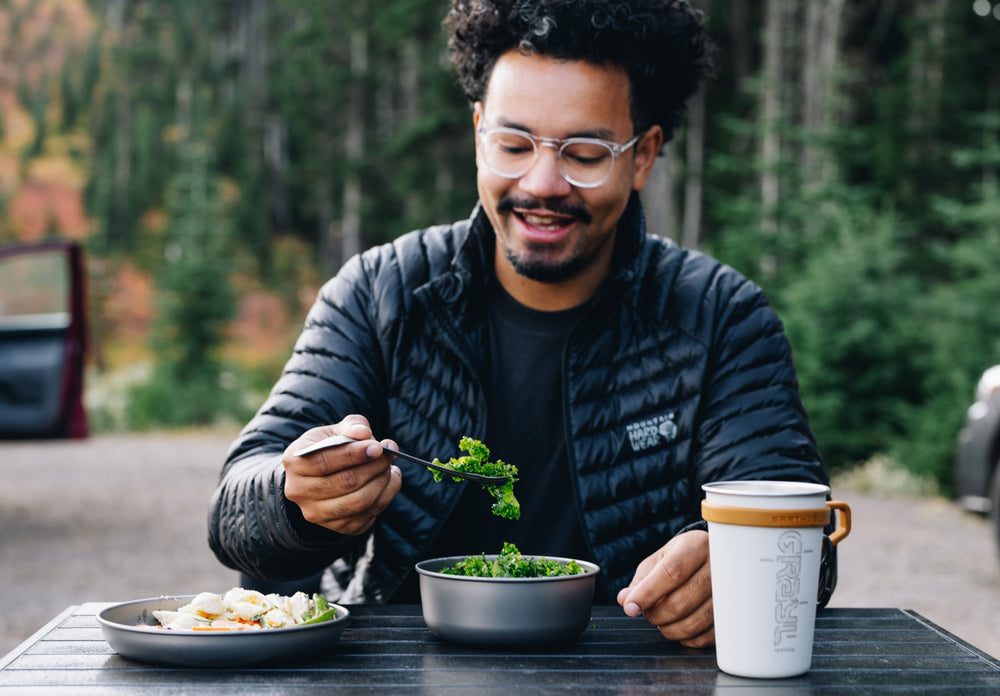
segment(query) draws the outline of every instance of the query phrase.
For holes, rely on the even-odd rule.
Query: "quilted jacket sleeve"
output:
[[[347,561],[360,552],[366,538],[343,536],[306,522],[297,506],[286,499],[283,494],[284,474],[280,456],[289,443],[311,428],[337,422],[350,413],[365,413],[375,425],[384,407],[373,395],[383,393],[384,368],[374,321],[380,299],[373,296],[370,278],[392,259],[391,250],[384,246],[352,259],[322,288],[291,356],[267,400],[234,442],[223,468],[219,485],[211,501],[209,519],[209,543],[221,563],[262,579],[283,580],[310,576],[339,559]]]
[[[715,281],[722,291],[714,294],[720,301],[702,310],[717,316],[709,344],[711,348],[706,372],[699,430],[694,447],[694,487],[697,491],[705,482],[732,479],[781,479],[830,484],[801,399],[790,347],[781,322],[757,287],[738,274],[721,267]],[[817,601],[822,607],[828,603],[837,584],[837,555],[835,546],[824,543]],[[825,533],[833,531],[832,520]]]
[[[780,321],[757,286],[726,267],[719,267],[713,281],[716,291],[706,293],[702,310],[715,318],[702,325],[711,327],[698,422],[692,451],[697,491],[704,482],[731,479],[782,479],[829,483],[801,400],[790,347]]]
[[[704,482],[731,479],[782,479],[830,484],[802,402],[791,350],[781,322],[758,287],[731,269],[718,266],[712,285],[720,292],[710,292],[704,296],[717,298],[699,309],[717,319],[705,324],[712,327],[698,430],[693,447],[694,475],[693,488],[699,491]],[[819,606],[827,606],[837,584],[838,567],[836,547],[824,541],[817,598]],[[833,521],[825,530],[828,535],[833,529]]]

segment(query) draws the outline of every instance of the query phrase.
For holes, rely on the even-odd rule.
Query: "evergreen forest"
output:
[[[247,419],[278,375],[319,286],[356,252],[414,229],[466,217],[476,202],[472,117],[447,63],[442,23],[448,0],[0,0],[0,244],[50,237],[81,239],[89,262],[92,418],[97,429],[179,426]],[[690,103],[684,124],[667,148],[643,197],[651,231],[724,260],[763,287],[788,329],[807,409],[826,461],[836,471],[881,456],[948,489],[956,438],[982,372],[1000,356],[1000,183],[1000,3],[993,0],[691,0],[704,14],[717,47],[715,76]]]

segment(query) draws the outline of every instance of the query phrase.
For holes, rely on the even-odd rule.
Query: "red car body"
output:
[[[48,240],[0,247],[0,439],[81,438],[88,436],[88,424],[83,398],[85,361],[88,339],[84,258],[80,244],[67,240]]]

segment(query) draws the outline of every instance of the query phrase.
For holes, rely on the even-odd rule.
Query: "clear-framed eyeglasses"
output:
[[[595,188],[603,184],[611,174],[617,157],[630,148],[641,138],[642,132],[623,144],[619,144],[595,138],[577,137],[565,139],[556,139],[537,136],[521,130],[503,127],[487,128],[481,126],[478,130],[484,162],[495,175],[510,179],[519,178],[528,172],[537,162],[541,147],[549,147],[556,150],[559,170],[566,181],[575,186],[583,188]]]

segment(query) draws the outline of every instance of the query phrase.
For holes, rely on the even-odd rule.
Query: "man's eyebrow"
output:
[[[613,141],[614,137],[613,132],[609,129],[600,127],[569,133],[560,139],[579,138],[587,138]],[[534,134],[531,128],[518,122],[501,118],[497,120],[496,125],[500,127],[509,128],[523,131],[530,134]]]

